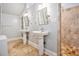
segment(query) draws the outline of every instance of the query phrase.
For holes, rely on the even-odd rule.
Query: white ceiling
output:
[[[34,3],[27,3],[27,6],[26,5],[25,3],[0,3],[0,5],[2,8],[2,13],[12,14],[17,15],[23,14],[22,13],[26,7],[29,8],[31,5],[32,7]],[[66,9],[69,8],[73,8],[71,7],[78,6],[79,4],[79,3],[62,3],[61,6]],[[0,7],[0,9],[1,9],[1,8]]]
[[[19,15],[24,11],[25,5],[24,3],[2,3],[0,4],[2,9],[2,13],[12,14],[16,15]]]

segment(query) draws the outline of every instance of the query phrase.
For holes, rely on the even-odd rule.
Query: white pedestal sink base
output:
[[[39,45],[39,54],[40,56],[43,55],[44,51],[44,43],[43,45],[44,41],[45,40],[41,39],[39,41],[38,47]]]
[[[27,37],[26,33],[23,33],[23,44],[25,45],[27,42]]]
[[[20,30],[23,35],[23,44],[27,44],[28,42],[27,36],[29,35],[28,32],[29,34],[29,30],[23,29],[21,30]]]
[[[44,47],[45,49],[44,44],[44,39],[46,35],[47,37],[48,33],[48,32],[36,31],[32,31],[31,35],[32,34],[31,38],[32,36],[31,40],[34,39],[38,40],[38,45],[37,43],[38,46],[39,54],[41,57],[44,53]]]

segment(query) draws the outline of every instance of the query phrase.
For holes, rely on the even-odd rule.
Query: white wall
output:
[[[19,16],[12,15],[8,14],[2,14],[1,18],[2,16],[1,21],[1,22],[0,26],[1,24],[0,29],[1,30],[0,33],[1,35],[5,35],[9,38],[19,37],[20,36],[20,32],[19,31],[21,27],[20,24],[20,20]]]
[[[0,7],[0,24],[1,24],[1,5]],[[1,33],[1,28],[0,31]],[[1,25],[0,25],[0,26],[1,26]]]
[[[47,36],[46,38],[46,43],[45,47],[50,50],[56,53],[57,53],[57,37],[58,23],[58,14],[59,16],[58,11],[58,4],[54,3],[53,4],[49,4],[48,9],[48,13],[50,16],[49,20],[49,24],[48,25],[44,25],[42,26],[44,29],[44,30],[49,32],[48,38]],[[36,18],[37,14],[36,13],[38,8],[38,4],[34,4],[34,5],[28,7],[31,7],[27,10],[30,15],[29,19],[30,21],[30,27],[29,28],[31,31],[36,30],[40,30],[40,26],[41,28],[40,24],[39,26],[37,22],[37,16]]]

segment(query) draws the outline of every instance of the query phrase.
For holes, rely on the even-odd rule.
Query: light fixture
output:
[[[26,13],[23,15],[24,17],[28,15],[28,13]]]
[[[38,7],[38,11],[39,10],[43,8],[48,7],[48,3],[42,3],[44,4],[40,4]]]

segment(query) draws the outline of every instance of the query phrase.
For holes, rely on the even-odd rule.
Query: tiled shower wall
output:
[[[1,35],[5,35],[9,38],[20,37],[20,33],[19,30],[21,29],[20,22],[21,24],[19,16],[8,14],[2,13],[0,21],[0,33]]]
[[[79,55],[79,6],[76,7],[65,9],[62,8],[61,13],[61,55]]]

